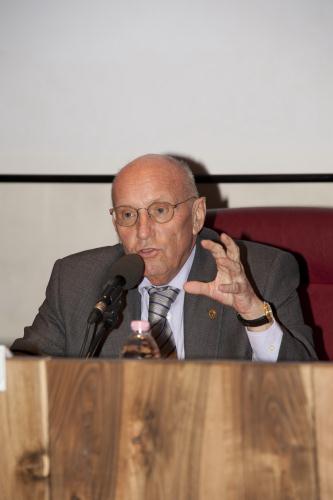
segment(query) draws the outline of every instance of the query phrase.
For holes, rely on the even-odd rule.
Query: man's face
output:
[[[145,263],[145,275],[153,285],[162,285],[168,283],[179,271],[188,257],[194,244],[196,235],[203,223],[204,215],[204,199],[195,200],[192,199],[176,207],[173,218],[168,222],[161,224],[154,221],[148,214],[147,210],[140,210],[136,224],[130,227],[115,225],[118,235],[126,253],[137,253],[142,257]],[[135,208],[147,208],[152,202],[161,201],[175,204],[189,198],[189,193],[185,189],[183,184],[184,174],[164,160],[159,159],[153,161],[141,160],[125,168],[119,175],[113,189],[114,207],[125,205]],[[197,206],[199,206],[199,210],[202,221],[198,223]]]

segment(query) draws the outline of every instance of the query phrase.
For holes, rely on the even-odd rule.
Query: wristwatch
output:
[[[238,319],[244,326],[253,327],[261,326],[271,322],[274,320],[272,309],[269,303],[264,301],[263,303],[264,315],[258,318],[250,320],[243,318],[240,314],[236,314]]]

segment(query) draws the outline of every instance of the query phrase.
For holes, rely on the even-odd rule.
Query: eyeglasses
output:
[[[173,218],[174,214],[174,210],[180,205],[192,199],[197,199],[197,197],[193,196],[189,198],[176,204],[172,204],[168,202],[154,202],[147,207],[138,208],[134,208],[130,206],[121,206],[110,208],[109,212],[113,217],[117,225],[128,227],[133,226],[136,222],[138,218],[140,210],[146,210],[150,218],[156,222],[161,224],[169,222]]]

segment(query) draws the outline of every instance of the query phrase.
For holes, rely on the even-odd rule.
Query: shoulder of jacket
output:
[[[107,262],[109,263],[123,255],[123,247],[119,244],[115,244],[117,245],[101,247],[86,250],[69,255],[59,259],[57,261],[65,265],[68,264],[80,263],[92,261],[99,262]]]
[[[247,250],[248,254],[259,255],[266,255],[268,258],[269,256],[273,259],[277,258],[288,259],[294,260],[294,257],[292,253],[288,251],[271,245],[245,240],[235,240],[241,249],[243,248]]]
[[[266,244],[261,243],[247,240],[241,240],[235,239],[235,241],[242,251],[252,255],[262,255],[271,256],[271,258],[281,257],[290,258],[293,260],[294,258],[292,254],[286,250]],[[215,241],[220,242],[220,234],[213,230],[204,226],[198,237],[198,240],[209,239]]]

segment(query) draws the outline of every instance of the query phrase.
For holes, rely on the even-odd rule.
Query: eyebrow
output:
[[[173,205],[177,204],[178,202],[169,201],[163,198],[159,199],[155,199],[152,201],[151,201],[144,206],[136,207],[129,203],[124,203],[115,205],[114,208],[121,207],[126,206],[124,207],[139,208],[146,208],[153,204],[153,203],[164,202]]]

